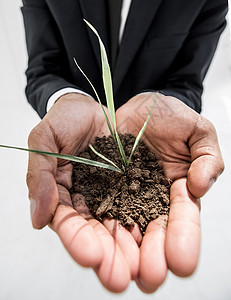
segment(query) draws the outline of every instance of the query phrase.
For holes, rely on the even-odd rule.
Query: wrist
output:
[[[65,94],[61,96],[57,99],[55,103],[62,101],[71,100],[78,101],[82,100],[89,101],[87,100],[92,100],[94,99],[84,94],[76,93],[74,92],[72,93]]]
[[[75,88],[67,87],[68,88],[63,88],[57,91],[52,95],[50,97],[47,102],[47,104],[46,111],[48,112],[51,108],[62,96],[70,94],[78,94],[87,96],[93,99],[92,96],[85,92],[79,89]]]
[[[98,102],[93,99],[93,98],[83,94],[75,93],[69,93],[61,96],[57,99],[50,111],[53,111],[53,109],[58,110],[56,109],[60,110],[61,109],[65,113],[66,110],[72,110],[73,112],[78,111],[80,112],[88,107],[88,109],[93,110],[91,109],[95,110],[95,106],[98,106]]]

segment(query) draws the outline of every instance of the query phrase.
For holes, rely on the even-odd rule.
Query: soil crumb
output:
[[[82,194],[85,198],[86,204],[94,218],[102,222],[104,218],[116,219],[127,229],[133,227],[137,222],[143,235],[150,221],[154,220],[160,216],[169,214],[170,204],[169,196],[171,181],[167,179],[162,168],[161,168],[155,155],[147,147],[142,140],[140,141],[134,153],[129,166],[123,174],[105,169],[90,166],[78,163],[73,163],[72,186],[70,192],[72,196],[76,193]],[[120,157],[113,140],[112,136],[97,138],[93,146],[99,152],[121,167],[121,162]],[[130,155],[135,139],[131,134],[121,135],[120,136],[127,158]],[[85,151],[78,156],[99,161],[106,163],[89,149]]]

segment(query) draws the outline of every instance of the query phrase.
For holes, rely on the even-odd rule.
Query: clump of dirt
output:
[[[99,168],[77,163],[73,163],[72,185],[70,192],[72,196],[76,193],[84,195],[86,203],[89,208],[92,215],[101,222],[104,218],[117,219],[122,225],[128,229],[138,223],[143,235],[149,222],[156,219],[161,215],[168,215],[170,207],[169,193],[170,189],[171,181],[165,177],[163,169],[161,168],[155,155],[147,147],[142,140],[140,141],[135,151],[129,166],[123,174],[105,169]],[[119,166],[121,165],[121,160],[112,137],[97,138],[93,146],[99,152],[111,160]],[[135,139],[132,135],[127,134],[120,136],[127,158],[130,155]],[[78,156],[86,158],[105,162],[96,155],[89,149],[85,151]]]

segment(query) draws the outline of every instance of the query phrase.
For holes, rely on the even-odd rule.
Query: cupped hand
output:
[[[139,265],[139,251],[138,244],[140,236],[139,229],[135,228],[131,233],[120,225],[114,220],[105,220],[103,225],[91,216],[84,202],[83,196],[76,194],[72,203],[68,190],[71,186],[72,163],[51,157],[30,153],[28,166],[27,181],[31,203],[31,217],[34,228],[40,229],[48,224],[57,233],[67,250],[77,263],[85,267],[93,268],[103,285],[108,289],[114,292],[120,292],[126,289],[131,279],[137,277]],[[40,123],[30,133],[28,142],[29,148],[72,155],[76,155],[87,147],[89,143],[93,142],[96,136],[108,135],[108,129],[101,108],[98,103],[86,96],[75,94],[69,94],[63,96],[58,100]]]
[[[175,98],[162,95],[158,93],[146,93],[135,96],[119,109],[116,114],[118,130],[123,133],[131,133],[136,136],[147,117],[154,100],[154,109],[142,139],[157,156],[164,169],[166,176],[173,180],[170,192],[170,213],[167,226],[166,216],[162,216],[149,224],[140,248],[140,258],[139,275],[136,281],[141,290],[145,292],[153,292],[164,282],[168,269],[179,276],[190,276],[194,271],[198,262],[200,246],[200,199],[208,190],[223,170],[224,166],[219,147],[216,132],[213,125],[206,119]]]

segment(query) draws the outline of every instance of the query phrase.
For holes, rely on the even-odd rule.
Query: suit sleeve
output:
[[[78,88],[77,86],[71,83],[68,76],[69,72],[64,49],[60,35],[52,16],[44,0],[24,0],[23,3],[22,11],[24,22],[28,55],[29,58],[28,63],[28,68],[26,72],[27,79],[26,94],[28,101],[38,113],[40,117],[44,117],[46,113],[47,100],[57,91],[63,88]]]
[[[227,1],[221,0],[208,0],[205,4],[200,14],[196,19],[184,44],[169,71],[166,79],[164,88],[160,92],[166,95],[176,97],[195,110],[199,113],[201,112],[201,97],[203,89],[203,80],[206,74],[216,49],[219,38],[226,25],[225,17],[227,12],[228,6]]]

